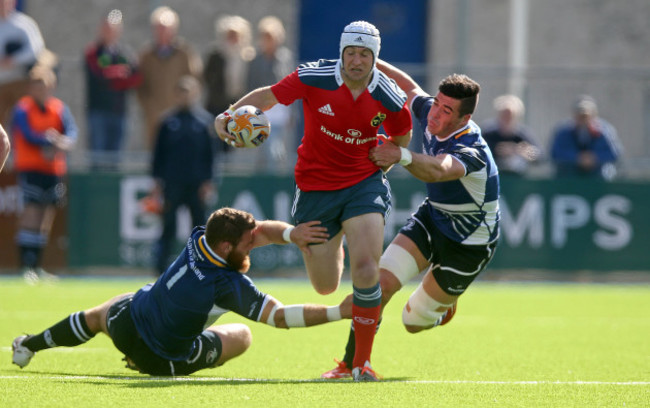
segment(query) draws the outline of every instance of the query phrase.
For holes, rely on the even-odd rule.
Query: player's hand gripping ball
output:
[[[237,141],[243,143],[245,148],[252,148],[260,146],[268,137],[270,133],[271,127],[269,120],[262,110],[250,105],[245,105],[235,110],[227,124],[227,129],[229,133],[237,139]]]

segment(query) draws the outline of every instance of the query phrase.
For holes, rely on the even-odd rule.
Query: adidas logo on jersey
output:
[[[318,109],[318,112],[330,116],[334,116],[334,112],[331,109],[330,105],[328,104],[325,105]]]

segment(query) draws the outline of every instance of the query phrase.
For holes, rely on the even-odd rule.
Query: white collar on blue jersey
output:
[[[214,252],[211,248],[207,243],[205,236],[206,235],[202,235],[200,238],[201,241],[205,250],[209,253],[209,255],[216,259],[225,265],[227,265],[227,263],[224,259]]]

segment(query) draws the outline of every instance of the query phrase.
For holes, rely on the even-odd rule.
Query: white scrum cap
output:
[[[356,21],[349,24],[345,27],[341,36],[340,45],[340,54],[341,57],[345,48],[350,46],[363,47],[370,49],[372,51],[375,63],[378,57],[380,49],[381,41],[379,30],[372,24],[365,21]]]

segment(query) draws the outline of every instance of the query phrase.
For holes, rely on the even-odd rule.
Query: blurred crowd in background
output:
[[[243,16],[221,14],[214,23],[214,41],[209,51],[202,56],[195,46],[179,35],[180,17],[171,7],[161,6],[154,9],[149,18],[151,37],[135,51],[135,44],[126,44],[122,38],[126,23],[122,11],[116,9],[97,17],[95,38],[87,44],[83,60],[85,76],[84,118],[76,118],[87,132],[79,137],[85,146],[83,157],[90,171],[110,171],[133,168],[143,170],[143,157],[149,164],[161,121],[178,102],[174,91],[181,77],[189,74],[201,83],[200,95],[194,103],[214,116],[223,111],[234,101],[256,87],[272,84],[292,71],[297,65],[295,53],[286,46],[286,32],[283,22],[276,16],[262,17],[255,26]],[[565,120],[554,125],[551,135],[543,137],[525,124],[525,107],[519,96],[508,94],[493,99],[493,118],[480,124],[502,172],[523,176],[531,174],[558,175],[574,174],[611,180],[616,177],[623,150],[615,128],[598,114],[598,101],[588,95],[575,95],[575,101]],[[16,9],[16,0],[1,0],[3,14],[0,19],[2,64],[0,68],[0,113],[3,123],[10,134],[11,111],[20,97],[26,94],[29,70],[36,64],[47,66],[56,72],[61,68],[56,55],[47,48],[35,20]],[[244,152],[236,151],[215,140],[214,147],[216,173],[225,168],[231,171],[279,174],[289,174],[295,162],[295,149],[299,143],[301,112],[296,108],[277,106],[267,113],[271,121],[273,136],[259,149]],[[132,138],[139,138],[140,152],[146,154],[128,155],[127,143]],[[140,114],[137,124],[129,123],[129,114],[135,108]],[[25,33],[17,36],[8,33],[21,31]],[[128,106],[132,100],[137,100],[137,106]]]
[[[188,75],[197,79],[201,85],[199,95],[192,104],[194,108],[201,106],[214,116],[227,109],[230,104],[252,89],[275,82],[296,68],[293,53],[284,45],[286,34],[282,21],[274,16],[263,17],[254,28],[249,21],[240,16],[221,16],[214,24],[216,40],[211,50],[204,56],[178,34],[180,22],[178,14],[170,7],[162,6],[155,9],[150,16],[151,38],[138,53],[123,42],[124,20],[121,10],[115,9],[99,18],[95,39],[87,45],[84,53],[85,89],[85,119],[87,134],[87,155],[92,171],[118,170],[123,159],[128,138],[144,136],[144,151],[153,152],[161,121],[178,102],[175,90],[181,77]],[[55,72],[60,68],[55,55],[47,49],[36,22],[15,8],[15,0],[1,0],[3,14],[0,19],[0,33],[5,32],[2,36],[2,64],[0,68],[0,112],[4,126],[11,132],[11,111],[20,98],[27,93],[28,74],[34,65],[46,65]],[[291,108],[279,107],[268,112],[274,135],[274,139],[255,152],[255,158],[246,161],[254,164],[253,171],[290,171],[288,150],[296,148],[295,131],[295,113]],[[135,94],[142,115],[141,129],[128,128],[129,93]],[[215,141],[213,147],[223,162],[230,154],[230,148]]]
[[[179,206],[187,206],[191,211],[193,225],[202,225],[215,183],[215,168],[224,166],[235,154],[216,138],[212,123],[215,117],[251,89],[276,82],[294,69],[293,53],[284,45],[286,36],[283,24],[276,16],[262,17],[254,31],[249,21],[239,16],[222,16],[215,23],[216,43],[203,58],[191,44],[178,35],[179,16],[171,7],[163,6],[154,9],[150,16],[151,40],[137,53],[121,40],[124,27],[123,13],[115,8],[98,20],[96,38],[88,44],[84,52],[85,94],[85,117],[88,141],[89,172],[119,171],[125,149],[125,140],[136,135],[144,135],[144,146],[150,157],[150,171],[155,183],[148,200],[154,207],[148,210],[162,215],[164,225],[157,252],[157,266],[164,269],[176,235],[176,213]],[[59,66],[56,55],[47,49],[36,21],[19,10],[15,0],[0,0],[0,119],[8,134],[12,149],[8,167],[16,173],[24,201],[18,223],[16,240],[23,275],[30,281],[52,277],[40,267],[42,253],[47,244],[57,208],[63,205],[65,198],[66,155],[78,140],[77,124],[67,104],[55,96]],[[289,171],[287,147],[293,148],[292,109],[281,106],[268,112],[274,132],[274,140],[255,151],[252,170],[259,172]],[[128,107],[131,92],[135,93],[142,115],[142,129],[129,132]],[[7,155],[3,144],[3,165]],[[3,142],[7,137],[3,129]]]
[[[193,224],[198,224],[215,197],[222,173],[291,175],[296,158],[296,148],[300,144],[302,112],[299,107],[277,105],[266,113],[271,122],[272,136],[258,149],[233,149],[216,138],[211,120],[252,89],[273,84],[293,71],[301,60],[294,40],[288,38],[286,14],[249,19],[241,15],[218,13],[211,27],[202,30],[211,34],[209,48],[183,38],[180,27],[195,24],[190,19],[181,21],[180,10],[151,1],[145,19],[141,14],[137,20],[147,25],[148,36],[126,42],[124,34],[134,27],[125,7],[95,11],[84,47],[73,63],[82,65],[81,76],[70,82],[71,60],[51,50],[60,45],[44,36],[26,1],[0,0],[0,121],[13,145],[3,173],[15,173],[22,191],[36,191],[33,208],[22,209],[16,230],[22,265],[28,265],[35,279],[46,275],[38,266],[53,222],[53,209],[65,203],[65,174],[69,171],[107,174],[136,172],[150,174],[155,181],[150,195],[142,200],[147,212],[161,215],[164,225],[156,254],[162,266],[176,232],[176,209],[181,205],[190,209]],[[542,106],[545,115],[532,114],[524,99],[539,112],[540,79],[549,80],[542,75],[528,77],[530,88],[525,92],[510,92],[518,87],[501,86],[505,77],[516,76],[516,72],[488,76],[489,68],[477,77],[486,81],[482,113],[475,118],[503,176],[524,178],[577,177],[586,179],[612,181],[629,177],[630,172],[621,171],[629,161],[615,126],[601,115],[601,101],[611,111],[612,101],[605,98],[602,88],[592,86],[599,77],[598,73],[577,81],[571,103],[560,103],[564,118],[539,126],[552,107]],[[403,68],[416,77],[436,80],[445,69],[473,71],[482,68],[460,63],[453,67],[441,58],[440,64],[407,65]],[[461,63],[469,47],[459,31],[442,35],[441,55],[452,46]],[[643,109],[643,101],[626,92],[626,78],[616,78],[619,82],[608,85],[621,100],[629,99],[637,111]],[[551,94],[573,77],[549,79],[555,83],[546,93]],[[307,47],[317,33],[307,31],[301,26]],[[639,166],[641,178],[650,179],[650,166]],[[469,12],[468,2],[464,1],[455,6],[458,13]],[[627,149],[635,158],[649,156],[639,149]],[[640,128],[637,136],[626,135],[626,143],[636,139],[644,141]],[[414,137],[410,149],[419,151],[422,141]],[[440,2],[430,1],[442,15],[447,10]],[[619,114],[617,125],[627,129],[631,126]],[[32,118],[47,113],[45,122]],[[495,89],[510,90],[495,97]],[[386,26],[387,39],[394,27]],[[417,33],[408,32],[408,38],[417,38]],[[56,157],[51,166],[42,163]],[[29,142],[41,147],[29,149]]]

